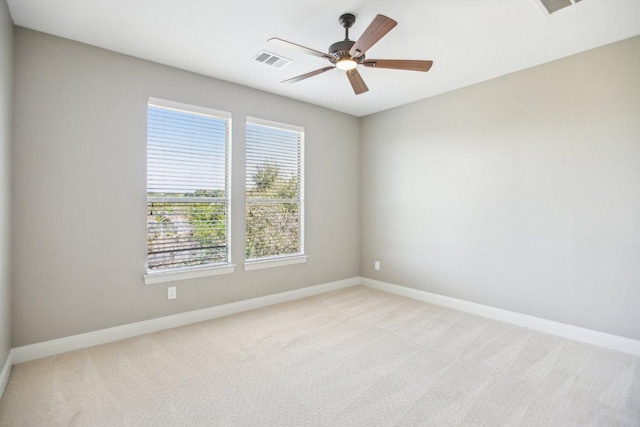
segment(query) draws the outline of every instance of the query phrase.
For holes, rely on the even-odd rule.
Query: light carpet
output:
[[[640,358],[359,286],[17,365],[0,404],[0,426],[412,426],[640,426]]]

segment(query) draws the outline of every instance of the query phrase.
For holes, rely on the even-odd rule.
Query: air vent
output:
[[[547,14],[551,14],[557,11],[566,7],[571,6],[581,1],[582,0],[534,0],[538,5],[542,7],[542,10]]]
[[[288,59],[266,51],[261,51],[256,55],[254,56],[253,60],[262,63],[278,68],[281,68],[292,62],[292,61]]]

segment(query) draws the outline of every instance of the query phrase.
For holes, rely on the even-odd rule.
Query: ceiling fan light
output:
[[[357,63],[354,59],[349,58],[345,58],[340,60],[336,63],[336,67],[343,70],[347,71],[356,68],[358,64]]]

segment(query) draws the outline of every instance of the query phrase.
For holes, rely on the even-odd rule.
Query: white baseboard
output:
[[[208,308],[129,324],[15,348],[11,350],[0,376],[0,391],[4,390],[13,364],[21,363],[71,351],[111,342],[233,314],[362,284],[371,288],[435,304],[567,338],[615,350],[640,356],[640,341],[595,331],[535,317],[414,289],[362,277],[356,277],[342,280]]]
[[[362,284],[368,287],[387,292],[481,316],[550,334],[622,352],[640,356],[640,341],[548,320],[514,312],[444,296],[424,291],[366,278],[360,278]]]
[[[10,375],[13,363],[13,356],[14,352],[12,348],[9,353],[5,362],[2,370],[0,374],[0,399],[1,399],[6,388]]]
[[[129,324],[29,345],[12,349],[12,362],[15,364],[102,344],[203,321],[280,303],[294,300],[360,284],[360,277],[352,278],[303,288],[271,295],[236,302],[159,318]]]

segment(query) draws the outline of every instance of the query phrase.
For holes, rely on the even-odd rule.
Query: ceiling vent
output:
[[[277,68],[281,68],[287,65],[293,61],[288,59],[266,51],[261,51],[256,55],[254,56],[253,60],[258,62],[272,66]]]
[[[542,9],[546,14],[551,14],[557,11],[566,7],[571,6],[581,1],[582,0],[534,0]]]

